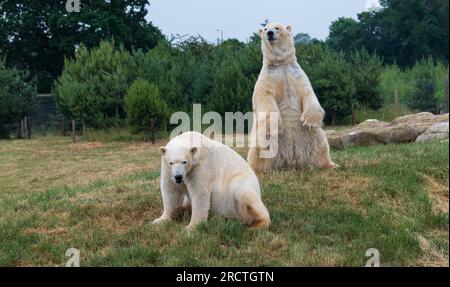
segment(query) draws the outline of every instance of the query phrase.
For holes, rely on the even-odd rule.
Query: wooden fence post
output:
[[[75,120],[72,120],[72,140],[74,144],[76,141],[76,131]]]
[[[28,136],[30,140],[31,138],[31,126],[29,121],[27,117],[27,122],[28,132]]]
[[[31,137],[31,130],[28,118],[26,115],[24,118],[24,124],[27,138],[30,139]]]
[[[19,121],[18,125],[19,123],[19,127],[17,133],[17,137],[18,139],[21,138],[21,121]]]
[[[445,97],[446,109],[446,113],[449,113],[449,79],[448,76],[445,80]]]
[[[151,124],[150,129],[151,135],[151,139],[153,146],[155,143],[155,126],[154,119],[151,119]]]
[[[23,120],[24,124],[24,129],[23,134],[24,138],[27,138],[28,136],[28,132],[27,121],[27,117],[25,116]]]
[[[25,138],[25,128],[24,119],[22,119],[20,125],[20,136],[21,138]]]
[[[394,113],[397,114],[398,114],[398,101],[399,93],[398,88],[396,88],[394,94]]]
[[[352,115],[352,124],[353,126],[356,125],[356,120],[355,107],[353,101],[351,105]]]
[[[62,130],[62,134],[64,138],[66,135],[66,128],[65,130],[66,122],[65,117],[62,117],[62,122],[61,120],[62,124],[61,126]]]

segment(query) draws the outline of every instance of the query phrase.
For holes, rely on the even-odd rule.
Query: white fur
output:
[[[220,143],[213,141],[199,133],[188,132],[174,138],[162,149],[161,180],[161,190],[164,208],[162,216],[153,222],[160,223],[172,219],[173,214],[178,208],[191,206],[192,214],[189,228],[193,227],[200,222],[207,221],[209,214],[242,219],[247,225],[268,226],[270,222],[269,214],[261,199],[259,183],[255,173],[243,158],[230,148]],[[174,175],[183,175],[183,183],[177,184],[174,179]]]
[[[278,131],[259,131],[260,127],[270,127],[269,123],[262,124],[259,119],[255,119],[251,135],[252,140],[257,139],[257,134],[269,134],[269,138],[274,138],[275,132],[278,138],[278,151],[275,157],[267,159],[260,156],[260,152],[264,149],[263,145],[252,143],[247,159],[252,168],[258,173],[275,169],[280,169],[285,167],[306,168],[312,167],[325,168],[333,168],[337,166],[331,161],[328,141],[324,132],[321,127],[322,121],[325,113],[314,92],[311,84],[306,74],[297,62],[293,38],[291,34],[291,28],[272,22],[259,32],[262,40],[263,60],[263,66],[254,90],[253,99],[253,107],[255,114],[262,113],[276,113],[280,115],[278,121]],[[270,42],[268,34],[269,30],[274,32],[274,40]],[[269,121],[268,117],[265,121]]]

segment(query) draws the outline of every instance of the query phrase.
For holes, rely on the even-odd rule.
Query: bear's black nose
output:
[[[177,183],[181,183],[183,179],[183,176],[181,175],[177,175],[175,176],[174,177],[174,178],[176,182]]]
[[[273,37],[274,35],[274,31],[268,31],[267,34],[269,37]]]

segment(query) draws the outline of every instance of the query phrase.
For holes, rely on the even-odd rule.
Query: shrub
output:
[[[98,128],[105,128],[120,123],[125,116],[123,104],[123,99],[131,82],[135,76],[135,64],[133,59],[130,54],[121,47],[116,49],[113,42],[102,42],[99,47],[89,50],[84,47],[79,48],[74,59],[66,59],[64,69],[62,74],[55,83],[54,93],[58,104],[63,114],[68,118],[85,121],[87,125]]]
[[[215,76],[211,93],[211,100],[209,109],[217,112],[223,115],[227,112],[232,112],[239,111],[245,113],[251,110],[252,91],[254,83],[250,82],[242,72],[238,64],[238,63],[228,60],[221,64]]]
[[[355,95],[355,99],[359,105],[376,110],[382,107],[383,103],[383,98],[381,97],[379,89],[381,72],[383,68],[381,59],[376,55],[370,54],[365,48],[360,51],[352,52],[349,58],[350,68],[351,75],[356,87]]]
[[[185,81],[182,80],[183,72],[180,67],[182,65],[180,57],[176,50],[167,43],[162,40],[157,47],[145,53],[139,51],[134,54],[135,60],[139,65],[137,66],[138,70],[138,77],[147,81],[157,86],[161,96],[168,106],[171,111],[186,110],[189,106],[186,91]],[[186,75],[190,75],[193,74],[186,71]]]
[[[416,110],[433,112],[436,108],[436,102],[437,100],[436,95],[438,88],[436,81],[436,71],[435,66],[432,59],[427,59],[419,62],[415,65],[411,71],[411,77],[414,83],[413,87],[413,91],[407,103],[409,107]]]
[[[8,138],[15,124],[16,124],[31,111],[35,102],[36,93],[36,87],[33,80],[29,80],[29,76],[28,72],[21,72],[15,69],[8,69],[6,68],[4,59],[0,59],[0,129],[0,138]]]
[[[297,48],[297,52],[300,62],[311,81],[314,90],[321,104],[327,113],[326,120],[334,125],[336,121],[350,114],[351,114],[351,105],[354,100],[356,88],[351,75],[350,66],[346,60],[342,52],[337,53],[330,50],[325,46],[319,45],[311,45],[303,47],[301,46]]]
[[[390,106],[394,104],[395,95],[397,92],[399,104],[405,104],[409,95],[410,95],[412,91],[409,77],[409,73],[402,70],[399,66],[395,65],[391,65],[384,68],[380,76],[380,93],[382,98],[385,105]]]
[[[413,68],[401,70],[397,65],[386,66],[381,74],[380,91],[385,105],[389,106],[393,105],[395,92],[398,94],[398,100],[400,105],[407,105],[408,107],[417,111],[435,111],[438,104],[441,109],[445,107],[444,85],[445,81],[448,77],[448,67],[440,62],[435,62],[431,59],[419,61]]]
[[[161,99],[159,90],[157,86],[153,84],[151,84],[144,80],[136,80],[130,87],[125,98],[125,107],[127,123],[132,132],[136,133],[149,130],[150,126],[151,120],[155,120],[155,128],[160,128],[165,127],[165,124],[168,117],[168,108],[166,103]]]

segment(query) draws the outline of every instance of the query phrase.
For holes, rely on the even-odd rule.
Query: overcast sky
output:
[[[165,35],[178,34],[201,35],[209,41],[216,41],[220,36],[218,29],[223,30],[224,38],[235,38],[244,41],[256,31],[263,20],[268,19],[272,22],[294,25],[294,34],[301,32],[310,34],[313,38],[324,39],[328,36],[328,28],[332,21],[340,17],[355,17],[360,12],[364,10],[367,0],[150,0],[149,14],[147,20],[151,21],[162,30]]]

